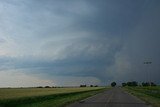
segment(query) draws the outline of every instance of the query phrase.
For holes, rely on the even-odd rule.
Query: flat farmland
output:
[[[125,87],[125,91],[126,90],[130,93],[138,97],[143,100],[147,103],[152,105],[154,107],[160,107],[160,86],[157,86],[153,87],[155,86],[149,87],[151,86],[146,87],[142,87],[138,86],[139,87]]]
[[[79,88],[77,87],[75,88],[1,88],[0,91],[0,106],[5,107],[42,107],[58,107],[67,105],[69,103],[91,96],[100,92],[106,89],[105,87],[83,87]],[[107,89],[109,89],[108,87]]]

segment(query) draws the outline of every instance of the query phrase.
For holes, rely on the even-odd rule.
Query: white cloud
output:
[[[128,54],[126,50],[127,48],[125,45],[120,51],[115,54],[114,59],[114,63],[110,66],[106,68],[106,74],[108,74],[110,78],[112,79],[108,80],[108,84],[109,83],[113,81],[115,81],[119,83],[129,81],[133,79],[132,76],[133,76],[132,74],[133,70],[132,72],[132,67],[130,59],[130,55],[129,57]]]
[[[79,77],[71,76],[54,76],[52,77],[56,84],[57,82],[57,85],[62,86],[79,86],[83,84],[90,85],[97,85],[101,84],[100,78],[99,80],[98,78],[89,76],[83,77],[79,76],[81,77],[77,76]]]
[[[26,74],[22,72],[10,70],[8,71],[0,71],[0,87],[30,87],[43,86],[50,85],[48,86],[53,86],[55,85],[53,80],[45,79],[40,78],[40,75],[36,74],[37,75],[33,74]]]

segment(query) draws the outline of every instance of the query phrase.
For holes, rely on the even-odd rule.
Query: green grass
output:
[[[107,88],[101,87],[88,87],[84,88],[25,88],[19,89],[21,88],[13,89],[0,89],[0,107],[60,107],[65,106],[65,105],[75,101],[80,100],[98,93],[106,89]]]
[[[160,107],[160,86],[155,86],[157,87],[125,87],[125,91],[126,90],[130,93],[138,97],[143,100],[147,103],[150,104],[155,107]]]

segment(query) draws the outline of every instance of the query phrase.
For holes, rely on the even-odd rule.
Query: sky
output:
[[[139,82],[152,81],[160,85],[160,56],[160,12],[160,0],[0,0],[0,87],[25,87],[44,86],[48,85],[53,86],[78,86],[81,84],[105,85],[109,85],[112,81],[116,81],[118,83],[130,81],[137,81]],[[151,61],[153,64],[142,64],[146,61]]]

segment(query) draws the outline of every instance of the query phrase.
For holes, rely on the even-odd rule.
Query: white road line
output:
[[[112,92],[108,99],[106,105],[105,103],[105,107],[107,107],[107,106],[109,103],[113,95],[113,92]]]

